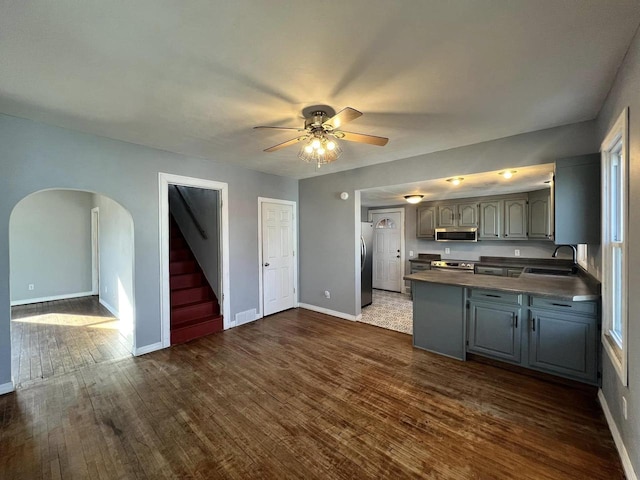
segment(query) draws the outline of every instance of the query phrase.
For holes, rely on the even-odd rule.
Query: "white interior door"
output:
[[[293,205],[263,202],[261,211],[262,221],[262,264],[263,286],[263,316],[269,315],[294,307],[295,292],[294,287],[294,268]]]
[[[402,221],[400,212],[375,212],[371,214],[371,219],[373,223],[374,236],[373,241],[373,288],[401,292],[403,280],[402,279]]]

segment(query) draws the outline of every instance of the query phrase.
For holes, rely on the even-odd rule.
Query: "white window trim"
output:
[[[578,265],[582,266],[585,270],[588,270],[588,248],[587,244],[578,244],[577,247],[577,261]]]
[[[602,342],[604,350],[610,359],[623,385],[627,387],[628,381],[628,256],[628,189],[629,142],[628,127],[628,106],[623,111],[609,131],[601,145],[602,165],[602,189],[601,194],[602,204]],[[612,282],[611,277],[612,263],[609,242],[611,226],[607,216],[610,209],[609,181],[610,163],[610,153],[620,141],[622,139],[622,151],[623,161],[621,165],[621,175],[623,183],[622,212],[621,220],[622,226],[622,250],[624,260],[622,266],[622,346],[611,333],[612,327],[611,309],[609,303],[609,291]]]

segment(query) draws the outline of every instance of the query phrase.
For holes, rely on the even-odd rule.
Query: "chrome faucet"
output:
[[[568,247],[572,248],[573,254],[573,264],[576,265],[577,263],[577,249],[575,245],[561,245],[557,246],[553,254],[552,253],[552,257],[557,257],[558,250],[562,247]]]

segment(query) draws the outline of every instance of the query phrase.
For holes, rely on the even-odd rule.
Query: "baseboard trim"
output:
[[[99,298],[99,303],[109,311],[114,317],[119,318],[119,313],[117,309],[116,309],[111,305],[107,302],[101,298]]]
[[[303,303],[299,303],[299,308],[306,309],[325,314],[347,320],[353,321],[357,321],[356,316],[321,307],[309,304]]]
[[[638,477],[635,472],[630,458],[615,422],[609,408],[602,389],[598,389],[598,397],[604,414],[619,454],[627,480],[638,480]]]
[[[0,395],[2,395],[10,393],[14,391],[15,389],[13,381],[0,385]]]
[[[163,345],[161,341],[156,343],[137,348],[134,349],[134,356],[139,356],[143,355],[159,350],[163,349]]]
[[[68,299],[84,297],[89,296],[93,296],[94,292],[88,291],[86,292],[80,292],[76,293],[59,295],[29,299],[19,300],[10,302],[10,306],[16,306],[51,301]]]

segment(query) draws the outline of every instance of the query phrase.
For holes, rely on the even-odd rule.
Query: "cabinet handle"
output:
[[[483,296],[495,298],[501,298],[501,296],[500,295],[490,294],[482,294]]]
[[[515,327],[517,330],[518,326],[518,315],[515,315]]]
[[[571,305],[555,303],[552,303],[552,305],[562,307],[566,307],[570,308],[572,307]]]
[[[535,332],[536,330],[536,318],[534,318],[536,317],[532,318],[532,331]]]

